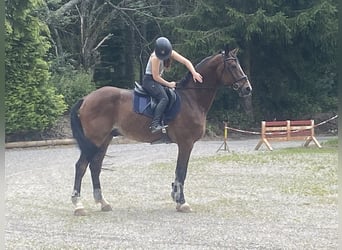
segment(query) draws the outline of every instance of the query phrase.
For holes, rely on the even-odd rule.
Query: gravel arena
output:
[[[312,143],[309,149],[302,149],[300,141],[271,143],[275,150],[270,152],[264,146],[258,151],[254,150],[259,138],[227,141],[230,152],[219,149],[222,144],[221,140],[213,141],[202,140],[196,143],[191,155],[184,192],[186,200],[194,210],[189,213],[178,213],[170,195],[175,168],[177,152],[177,144],[163,144],[127,143],[114,138],[105,157],[101,177],[103,194],[114,210],[110,212],[101,212],[99,206],[94,203],[89,168],[83,179],[81,196],[87,212],[87,216],[74,216],[71,199],[74,177],[74,165],[79,156],[79,150],[76,145],[12,149],[6,149],[5,154],[6,206],[5,249],[197,249],[338,249],[337,188],[337,153],[329,153],[323,162],[321,154],[302,153],[299,158],[279,153],[285,148],[292,148],[300,150],[310,150],[315,147]],[[319,142],[323,144],[332,137],[317,137]]]

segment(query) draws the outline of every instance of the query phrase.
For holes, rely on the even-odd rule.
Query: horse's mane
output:
[[[184,87],[185,87],[192,78],[192,75],[190,71],[188,71],[186,75],[181,79],[177,85],[177,86]]]
[[[186,75],[181,79],[177,85],[181,87],[185,87],[190,81],[192,79],[192,75],[190,71],[188,71]],[[217,54],[210,56],[209,56],[200,61],[195,67],[196,70],[200,68],[207,63],[208,60],[212,58],[212,57],[216,55]]]

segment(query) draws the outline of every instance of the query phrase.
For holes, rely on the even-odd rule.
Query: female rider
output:
[[[194,82],[198,82],[202,83],[202,77],[195,69],[192,63],[186,58],[174,50],[173,50],[170,42],[167,38],[163,37],[159,37],[156,41],[155,45],[155,49],[151,55],[147,64],[144,77],[142,86],[151,96],[157,100],[157,104],[154,112],[154,116],[150,128],[152,133],[155,133],[163,129],[161,122],[162,116],[168,104],[169,100],[168,96],[164,88],[166,87],[175,89],[176,85],[176,81],[169,81],[165,80],[162,76],[164,68],[169,68],[171,63],[171,59],[179,62],[186,66],[191,73],[193,77]]]

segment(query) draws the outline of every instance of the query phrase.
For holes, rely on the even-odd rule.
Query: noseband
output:
[[[243,76],[237,79],[235,79],[234,80],[233,84],[232,82],[232,87],[235,91],[239,91],[244,86],[246,82],[241,83],[242,80],[248,80],[247,74],[246,76],[243,71]],[[227,61],[232,60],[236,61],[239,66],[238,59],[235,57],[226,57],[225,53],[223,52],[222,54],[224,63],[224,67],[222,71],[222,76],[223,74],[225,69],[229,69],[228,70],[231,74],[233,78],[234,78],[234,75],[230,67],[228,66],[227,65]]]

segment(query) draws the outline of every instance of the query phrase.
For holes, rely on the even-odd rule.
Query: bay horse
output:
[[[86,212],[81,200],[81,182],[89,164],[93,187],[93,196],[96,203],[101,203],[101,211],[112,211],[111,206],[102,194],[100,182],[100,175],[103,161],[109,144],[114,136],[121,135],[139,142],[151,143],[161,139],[164,135],[160,132],[152,135],[149,128],[152,119],[133,111],[133,90],[123,89],[111,86],[105,86],[92,92],[77,102],[71,110],[70,116],[73,135],[77,142],[81,152],[78,160],[75,165],[75,171],[74,188],[71,199],[75,207],[74,215],[85,215]],[[206,117],[215,97],[217,90],[224,86],[232,87],[242,97],[251,95],[252,87],[246,75],[240,65],[237,56],[238,48],[230,51],[226,50],[203,59],[195,68],[203,77],[203,83],[195,83],[190,72],[177,85],[175,90],[181,99],[181,107],[176,117],[168,123],[167,134],[170,142],[178,144],[178,153],[175,174],[175,179],[172,185],[171,195],[176,204],[176,211],[187,212],[191,211],[190,205],[185,201],[184,186],[189,159],[195,142],[199,140],[205,133]]]

